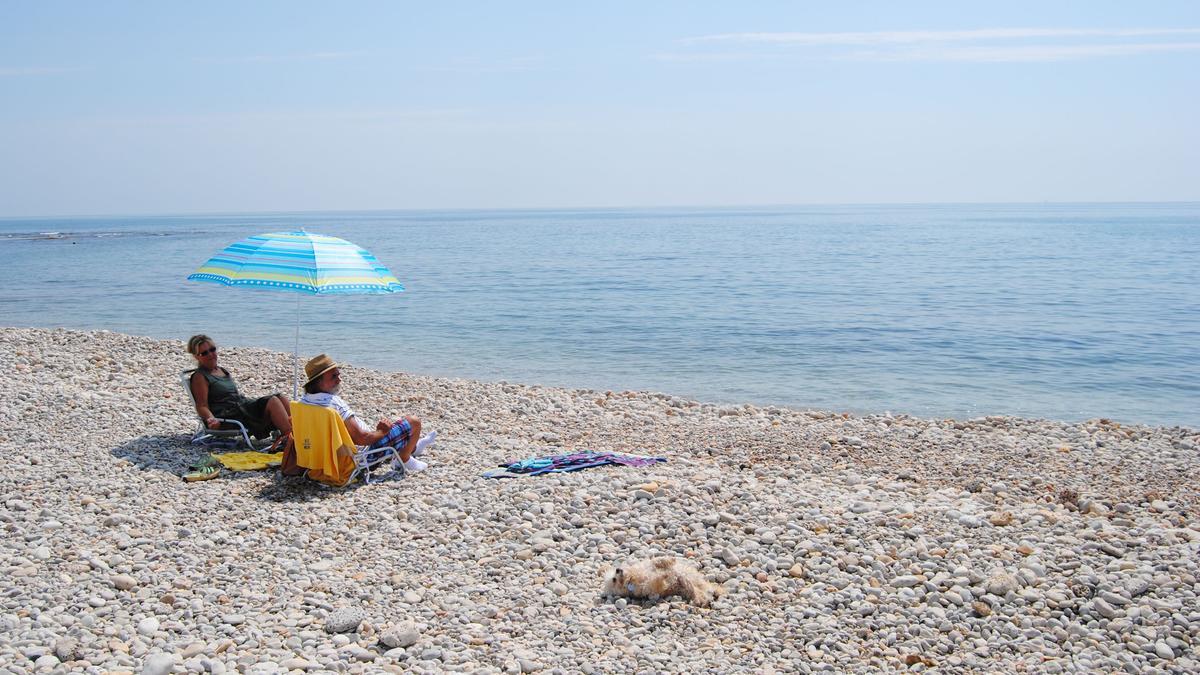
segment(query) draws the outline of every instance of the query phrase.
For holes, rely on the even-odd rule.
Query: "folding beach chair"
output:
[[[404,468],[395,448],[388,446],[374,448],[355,446],[342,418],[331,408],[294,401],[290,405],[297,465],[306,469],[309,479],[340,487],[348,485],[361,475],[366,484],[404,475]]]
[[[269,446],[274,442],[274,438],[260,439],[252,438],[244,424],[237,420],[222,418],[215,418],[221,423],[217,429],[210,429],[197,413],[198,425],[192,437],[191,443],[209,448],[224,448],[235,449],[243,447],[249,450],[259,450]],[[181,383],[191,402],[194,411],[196,407],[196,402],[190,384],[190,378],[195,369],[190,369],[181,372]]]

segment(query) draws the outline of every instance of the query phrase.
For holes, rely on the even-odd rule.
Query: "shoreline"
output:
[[[181,343],[101,331],[0,327],[0,349],[12,372],[0,382],[0,442],[10,460],[0,466],[5,495],[0,660],[25,668],[60,665],[86,672],[133,670],[162,663],[206,671],[423,670],[600,672],[944,668],[956,671],[1194,670],[1200,634],[1200,430],[1118,424],[1099,419],[1076,423],[998,416],[961,420],[708,404],[651,392],[606,392],[387,373],[344,365],[344,397],[367,418],[411,413],[440,434],[427,471],[392,483],[334,492],[251,472],[185,485],[178,475],[203,453],[187,443],[196,423],[177,375],[192,364]],[[726,592],[711,608],[607,599],[599,596],[599,567],[658,555],[686,557]],[[551,476],[488,481],[479,475],[504,460],[585,449],[665,456],[669,462],[644,469],[609,467]],[[258,396],[291,379],[291,354],[233,347],[220,355],[246,395]],[[356,632],[326,632],[338,609],[366,619]]]
[[[518,381],[507,378],[488,379],[466,375],[419,373],[356,365],[345,360],[338,362],[363,371],[381,374],[391,373],[424,380],[469,383],[485,387],[514,386],[537,390],[557,391],[573,394],[610,394],[624,397],[639,396],[672,400],[691,408],[702,408],[707,411],[720,410],[743,410],[841,416],[845,418],[886,418],[974,424],[999,419],[1070,426],[1101,423],[1123,428],[1141,427],[1200,437],[1200,425],[1160,423],[1118,419],[1114,416],[1101,415],[1073,420],[1033,416],[1016,413],[990,413],[965,416],[939,416],[889,409],[872,409],[851,405],[835,408],[828,408],[759,401],[731,400],[707,400],[650,389],[615,389]],[[288,389],[292,386],[292,353],[250,344],[229,344],[227,349],[262,355],[278,375],[274,384],[265,383],[290,396]],[[99,329],[64,326],[14,326],[0,325],[0,333],[11,331],[61,331],[84,334],[110,334],[159,343],[176,343],[183,345],[185,340]],[[300,355],[299,373],[303,375],[303,362],[315,354]],[[196,364],[185,360],[179,369],[192,368]],[[282,358],[287,362],[281,366],[277,361]]]

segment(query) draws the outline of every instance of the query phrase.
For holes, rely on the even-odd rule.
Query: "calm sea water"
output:
[[[712,402],[748,402],[864,412],[890,411],[942,417],[1012,414],[1073,420],[1104,416],[1127,422],[1200,425],[1200,206],[1194,204],[956,205],[549,211],[450,211],[82,218],[0,219],[0,325],[84,327],[179,339],[205,331],[224,345],[257,345],[291,352],[297,311],[303,319],[301,355],[324,351],[356,365],[429,374],[602,389],[650,389]],[[185,277],[216,251],[245,235],[300,228],[342,237],[372,250],[407,286],[403,294],[336,298],[236,289],[185,281]]]

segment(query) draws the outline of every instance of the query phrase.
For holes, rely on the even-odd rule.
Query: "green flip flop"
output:
[[[220,474],[221,470],[220,466],[203,466],[183,475],[183,480],[187,482],[194,482],[208,480],[215,478]]]
[[[217,477],[220,473],[222,465],[216,457],[210,454],[202,460],[188,467],[189,472],[183,475],[183,479],[187,482],[194,482],[208,480]]]
[[[189,471],[194,472],[210,467],[220,467],[221,465],[219,461],[215,456],[210,454],[207,457],[200,461],[187,467]]]

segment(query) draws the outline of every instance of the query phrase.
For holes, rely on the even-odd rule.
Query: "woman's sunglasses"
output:
[[[206,350],[198,352],[198,356],[206,356],[212,353],[216,353],[218,348],[214,346]]]

